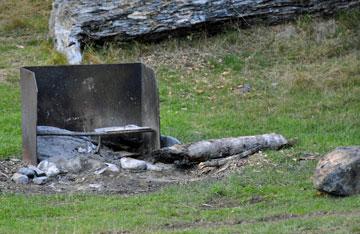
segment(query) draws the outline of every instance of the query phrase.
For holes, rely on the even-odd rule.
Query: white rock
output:
[[[120,171],[118,167],[114,164],[109,163],[105,163],[106,166],[105,167],[98,170],[94,172],[94,173],[98,175],[102,174],[106,172],[108,172],[108,174],[116,173]]]
[[[40,176],[42,177],[36,177],[33,179],[33,183],[40,185],[44,184],[48,181],[48,177],[44,176]]]
[[[99,189],[103,186],[100,184],[89,184],[90,189],[91,188]]]
[[[120,159],[121,167],[125,169],[136,170],[146,170],[147,166],[147,163],[145,161],[125,157]]]
[[[115,172],[119,172],[120,171],[118,167],[114,164],[109,163],[105,163],[107,166],[109,171]]]
[[[162,168],[154,164],[146,162],[148,163],[146,163],[147,169],[146,167],[147,170],[156,171],[162,171]]]
[[[55,163],[45,160],[41,162],[40,162],[38,166],[39,169],[45,172],[46,176],[50,177],[58,175],[60,172],[59,168],[57,167]]]
[[[168,164],[160,163],[153,164],[148,162],[147,163],[147,170],[156,171],[161,171],[172,170],[173,168],[173,166]]]
[[[19,173],[15,173],[12,177],[11,179],[16,183],[19,184],[28,184],[29,182],[29,178],[25,175]]]
[[[15,162],[20,162],[21,160],[17,158],[11,158],[10,161]]]

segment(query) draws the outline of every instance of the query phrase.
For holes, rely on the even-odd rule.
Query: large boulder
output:
[[[317,189],[321,191],[336,195],[344,196],[349,195],[360,193],[360,146],[353,146],[351,147],[338,147],[333,151],[327,154],[319,161],[315,171],[314,180],[314,184]]]
[[[80,63],[82,59],[81,48],[87,41],[103,41],[108,39],[125,40],[136,38],[157,38],[167,36],[169,31],[188,29],[206,23],[213,23],[235,19],[240,19],[246,26],[259,21],[272,24],[293,19],[302,14],[331,14],[338,10],[354,7],[360,4],[359,0],[348,0],[344,1],[334,0],[310,0],[306,1],[288,0],[259,0],[255,1],[243,0],[194,0],[172,1],[142,1],[136,0],[132,1],[118,0],[107,1],[79,0],[54,0],[50,20],[50,32],[55,41],[56,49],[64,53],[72,64]]]

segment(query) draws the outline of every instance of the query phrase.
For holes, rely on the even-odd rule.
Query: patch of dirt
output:
[[[203,204],[201,204],[201,208],[204,209],[214,209],[225,208],[229,208],[238,207],[240,204],[238,200],[232,199],[228,197],[214,197],[216,198],[211,198],[210,200]]]
[[[254,204],[259,203],[265,200],[264,197],[257,195],[255,195],[251,197],[248,201],[249,204]]]
[[[85,168],[80,172],[76,174],[71,173],[61,174],[49,179],[47,183],[43,185],[37,185],[33,183],[25,184],[17,184],[11,180],[12,175],[25,165],[20,159],[10,159],[0,161],[0,193],[44,194],[65,193],[113,194],[133,194],[153,192],[167,185],[180,184],[185,184],[202,180],[218,180],[234,172],[239,170],[246,165],[261,165],[270,163],[265,154],[260,151],[250,157],[231,162],[221,167],[211,167],[206,170],[200,169],[196,166],[188,169],[172,167],[168,170],[161,171],[137,170],[127,170],[120,167],[120,160],[106,154],[102,154],[103,156],[95,156],[97,160],[114,164],[119,167],[120,172],[98,174],[94,173],[96,169],[89,169]],[[208,204],[204,204],[204,208],[234,207],[239,205],[238,202],[226,200],[220,198],[215,201],[209,201]],[[260,198],[254,198],[250,203],[261,202]]]
[[[157,171],[133,171],[122,169],[117,173],[106,174],[106,173],[98,175],[93,172],[95,171],[84,171],[77,174],[68,173],[59,175],[50,179],[45,185],[38,185],[31,183],[23,185],[24,184],[17,184],[11,181],[11,176],[20,168],[25,165],[23,162],[17,159],[11,159],[9,160],[0,161],[0,193],[12,193],[35,194],[71,193],[85,193],[108,194],[134,194],[154,191],[166,185],[173,184],[182,184],[199,180],[190,173],[176,169],[169,171],[155,172]]]
[[[121,169],[118,162],[114,160],[107,161],[119,166],[121,172],[111,173],[95,174],[93,170],[84,170],[76,174],[71,173],[61,174],[55,177],[49,179],[47,183],[43,185],[37,185],[33,183],[25,184],[17,184],[10,179],[12,175],[25,165],[21,160],[17,159],[0,160],[0,193],[42,194],[69,193],[109,194],[134,194],[152,192],[157,190],[165,186],[175,184],[185,184],[202,180],[216,180],[223,177],[244,165],[246,160],[242,159],[241,163],[237,163],[226,167],[226,171],[221,168],[213,168],[205,173],[196,167],[184,169],[174,167],[169,170],[165,170],[160,172],[156,171],[142,170],[135,171],[131,170]],[[219,201],[217,205],[221,206],[226,205]]]
[[[219,196],[221,197],[214,197],[205,202],[206,203],[201,204],[200,208],[203,209],[210,209],[229,208],[235,208],[243,205],[245,203],[243,203],[238,200],[227,197],[223,197]],[[248,204],[254,204],[262,202],[266,199],[265,198],[261,196],[257,195],[253,195],[248,201],[245,202]]]
[[[358,216],[360,213],[359,209],[354,211],[342,212],[336,212],[320,211],[302,215],[292,214],[286,213],[269,216],[257,219],[249,220],[242,219],[234,220],[236,219],[216,222],[212,222],[201,220],[194,220],[194,222],[188,223],[184,223],[180,222],[178,223],[166,224],[161,227],[160,230],[177,230],[177,231],[185,229],[194,228],[204,228],[224,226],[232,226],[244,224],[252,224],[271,223],[284,221],[294,219],[309,219],[319,217],[326,217],[337,216],[335,217],[344,216],[348,217],[353,216]]]

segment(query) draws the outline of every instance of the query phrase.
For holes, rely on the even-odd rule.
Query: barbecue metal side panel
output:
[[[21,95],[22,117],[22,137],[23,155],[23,159],[27,164],[37,165],[37,136],[36,132],[37,124],[37,97],[38,91],[34,72],[21,67],[20,72],[21,80],[20,78]]]
[[[160,148],[160,122],[159,99],[159,94],[154,72],[152,69],[142,64],[142,97],[141,101],[142,115],[141,113],[142,121],[142,126],[150,127],[156,131],[151,133],[147,133],[145,137],[148,144],[146,148],[151,151],[156,150]]]

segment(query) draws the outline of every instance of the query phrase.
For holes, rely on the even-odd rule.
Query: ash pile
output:
[[[147,155],[142,155],[137,152],[142,143],[141,138],[129,134],[122,137],[118,144],[114,144],[114,141],[107,141],[106,138],[100,141],[94,138],[82,136],[71,136],[73,132],[68,130],[49,126],[38,126],[36,130],[44,135],[37,137],[37,155],[39,162],[38,166],[30,165],[21,168],[12,176],[12,180],[19,184],[24,184],[33,183],[39,185],[43,185],[60,178],[60,180],[67,175],[71,175],[92,174],[96,176],[108,176],[113,177],[122,170],[135,173],[148,171],[159,172],[174,170],[172,165],[156,162]],[[170,147],[176,144],[182,144],[176,138],[169,136],[161,136],[160,141],[162,147]],[[135,125],[128,125],[124,128],[131,129],[140,128]],[[101,130],[95,128],[95,132]]]

